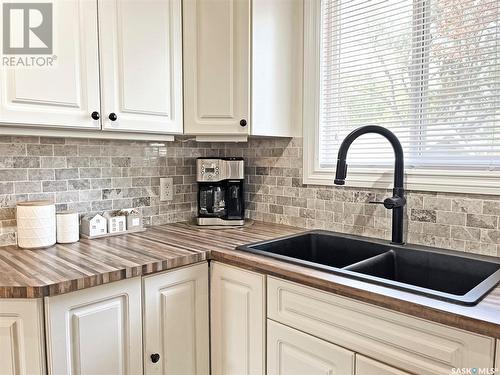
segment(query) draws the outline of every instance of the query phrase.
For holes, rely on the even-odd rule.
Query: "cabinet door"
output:
[[[5,375],[41,375],[45,374],[45,359],[43,335],[44,330],[43,323],[43,303],[41,299],[0,299],[0,374]]]
[[[360,355],[356,355],[356,375],[410,375],[410,374],[370,359]]]
[[[159,374],[209,375],[209,348],[208,263],[201,264],[143,278],[144,296],[144,325],[145,375]],[[160,354],[159,361],[153,364],[152,354]]]
[[[303,64],[303,0],[252,0],[252,87],[251,106],[252,130],[251,135],[262,136],[283,136],[287,137],[302,136],[302,86]]]
[[[185,133],[194,134],[222,135],[227,134],[248,134],[250,125],[249,117],[250,25],[250,0],[183,0],[184,52]],[[248,122],[246,126],[239,125],[242,118]]]
[[[267,356],[268,360],[267,375],[341,375],[354,375],[354,360],[355,354],[352,352],[327,342],[275,322],[268,319],[268,329]]]
[[[181,0],[99,0],[99,16],[102,106],[104,130],[147,132],[158,133],[182,133],[182,53]],[[115,122],[110,119],[110,113],[117,115]]]
[[[500,368],[500,339],[498,339],[496,343],[496,355],[495,366],[498,368]]]
[[[212,263],[211,268],[211,333],[212,355],[212,374],[221,375],[256,375],[265,374],[265,297],[264,291],[265,281],[264,275],[217,263]]]
[[[99,95],[99,78],[97,16],[97,0],[75,0],[73,1],[51,1],[53,9],[53,55],[46,55],[54,58],[52,66],[42,67],[8,67],[0,64],[0,122],[6,124],[58,127],[71,127],[100,129],[100,120],[92,120],[91,113],[100,110]],[[12,24],[22,22],[12,17]],[[12,2],[0,0],[0,4]],[[5,54],[4,58],[11,57]],[[24,14],[17,12],[18,16]],[[31,57],[36,55],[25,55]]]
[[[133,375],[142,373],[142,342],[141,299],[141,279],[137,277],[58,296],[46,297],[45,303],[46,315],[46,327],[49,374],[58,375],[76,374],[81,375]]]

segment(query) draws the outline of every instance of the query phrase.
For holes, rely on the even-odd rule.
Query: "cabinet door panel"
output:
[[[56,375],[76,374],[83,375],[109,374],[124,375],[142,374],[141,285],[140,278],[134,278],[62,295],[46,298],[46,323],[49,373]]]
[[[99,2],[99,19],[101,62],[101,83],[103,110],[103,128],[107,130],[164,133],[182,133],[182,55],[181,0],[104,0]],[[109,113],[116,113],[117,121],[110,121]]]
[[[270,320],[268,320],[267,347],[267,354],[268,360],[267,375],[350,375],[354,375],[354,353],[322,340],[316,338]]]
[[[236,268],[218,263],[212,263],[211,274],[211,313],[212,374],[223,375],[232,375],[249,374],[254,375],[265,374],[265,304],[264,289],[265,279],[263,275]]]
[[[11,299],[0,299],[0,374],[5,375],[40,375],[45,374],[45,361],[43,335],[43,305],[41,299],[25,299],[21,300]]]
[[[53,66],[41,68],[37,67],[24,68],[0,66],[0,122],[7,124],[60,127],[71,127],[100,129],[100,121],[91,119],[91,113],[99,110],[99,78],[97,18],[97,0],[75,0],[73,1],[53,1],[53,52],[56,57]]]
[[[144,325],[145,375],[162,374],[209,375],[209,347],[208,264],[205,262],[201,264],[143,278],[144,292]],[[151,362],[151,356],[154,352],[160,354],[160,360],[156,363]]]
[[[185,0],[184,5],[184,72],[185,108],[185,132],[191,134],[207,134],[211,135],[226,134],[248,134],[249,125],[242,127],[239,120],[246,119],[249,124],[250,34],[250,0]]]
[[[410,375],[410,374],[391,367],[381,363],[362,356],[360,355],[356,355],[356,375]]]
[[[301,136],[302,122],[302,85],[303,63],[303,0],[276,1],[264,0],[252,0],[252,107],[251,113],[252,123],[252,135],[263,136]]]

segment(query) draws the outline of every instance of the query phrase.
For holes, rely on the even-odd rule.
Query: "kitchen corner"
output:
[[[498,0],[239,0],[0,0],[0,287],[0,375],[500,375],[500,8]]]

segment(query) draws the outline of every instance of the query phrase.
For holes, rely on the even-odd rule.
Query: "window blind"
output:
[[[496,0],[322,0],[321,7],[319,142],[318,159],[321,168],[333,168],[336,162],[339,145],[349,132],[363,125],[379,125],[389,128],[398,136],[404,148],[406,165],[410,168],[500,169],[500,2]],[[351,166],[366,167],[391,165],[394,161],[392,149],[386,140],[377,135],[364,135],[354,142],[348,154],[348,162]]]

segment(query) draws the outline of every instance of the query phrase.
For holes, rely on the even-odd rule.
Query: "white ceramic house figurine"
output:
[[[107,234],[107,219],[103,216],[99,214],[89,215],[84,216],[81,220],[80,227],[80,231],[81,233],[90,237],[100,235]]]
[[[135,230],[139,230],[143,229],[143,219],[142,215],[139,210],[135,209],[130,209],[126,210],[123,210],[122,213],[126,216],[127,224],[127,229],[128,231]]]
[[[110,233],[114,233],[123,232],[127,230],[126,221],[126,216],[125,216],[120,212],[122,211],[117,211],[113,212],[107,212],[104,214],[104,218],[106,218],[108,225],[108,232]]]

